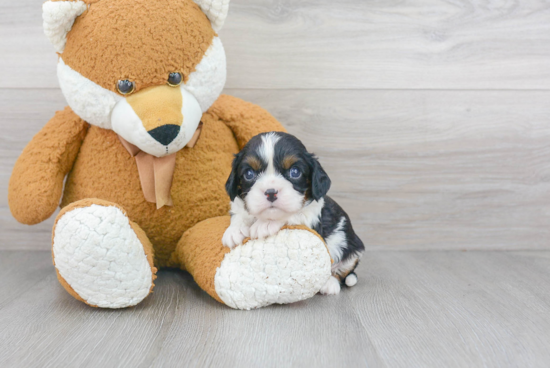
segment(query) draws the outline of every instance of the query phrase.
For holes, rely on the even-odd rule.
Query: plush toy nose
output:
[[[163,157],[177,152],[186,146],[196,135],[203,113],[200,105],[195,96],[185,89],[183,85],[177,86],[162,85],[147,88],[120,100],[116,104],[111,113],[111,127],[121,138],[137,147],[142,151],[156,157]]]
[[[164,125],[153,129],[148,132],[155,140],[162,144],[166,146],[170,144],[178,135],[180,131],[181,127],[177,125],[167,124],[169,125]]]
[[[181,89],[163,85],[148,88],[126,98],[127,101],[140,119],[146,131],[153,136],[156,140],[165,145],[168,144],[176,137],[172,135],[177,129],[178,133],[183,121],[182,109],[183,101]],[[166,144],[163,141],[168,141]]]

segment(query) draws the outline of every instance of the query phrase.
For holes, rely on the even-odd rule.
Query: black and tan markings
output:
[[[281,175],[293,185],[294,190],[302,194],[308,199],[312,198],[317,200],[323,197],[330,187],[330,180],[314,155],[308,152],[303,144],[295,137],[289,134],[278,132],[276,133],[266,133],[255,136],[250,140],[240,153],[235,156],[232,168],[232,172],[226,184],[226,189],[232,200],[238,196],[244,199],[258,178],[265,174],[270,162],[262,155],[264,142],[263,136],[270,134],[276,134],[277,140],[273,148],[273,154],[272,163],[275,173]],[[298,178],[292,178],[289,170],[293,168],[297,168],[303,174]],[[252,180],[245,180],[244,176],[248,170],[253,170],[256,177]]]
[[[330,179],[313,153],[309,153],[300,140],[289,134],[276,132],[260,134],[251,139],[241,152],[234,157],[232,172],[226,184],[227,191],[232,201],[238,196],[244,199],[256,181],[266,173],[271,164],[273,168],[273,174],[281,175],[292,184],[294,190],[304,195],[304,206],[313,200],[325,200],[319,215],[319,223],[313,227],[325,240],[339,230],[345,234],[345,241],[341,248],[341,257],[333,271],[333,275],[343,284],[347,276],[353,274],[365,249],[363,243],[354,231],[348,215],[333,199],[326,195],[331,185]],[[275,142],[272,150],[266,150],[272,153],[271,163],[266,161],[266,151],[262,146],[267,142]],[[297,168],[301,173],[300,177],[294,178],[289,175],[292,168]],[[245,180],[244,175],[251,169],[255,175],[253,180]],[[342,228],[338,228],[341,219],[345,220]],[[276,135],[271,139],[267,139],[270,134]]]

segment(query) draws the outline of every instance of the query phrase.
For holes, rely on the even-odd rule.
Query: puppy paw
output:
[[[320,289],[320,293],[324,295],[335,295],[339,294],[341,288],[339,280],[333,276],[331,276],[324,286]]]
[[[350,273],[346,278],[345,280],[345,284],[349,287],[352,287],[356,285],[358,280],[357,277],[358,276],[354,273]]]
[[[245,238],[250,237],[250,229],[245,226],[230,226],[225,232],[222,238],[222,244],[227,247],[231,249],[238,245],[241,245]]]
[[[250,228],[250,237],[253,239],[261,239],[277,234],[284,225],[284,223],[272,221],[267,221],[257,220]]]

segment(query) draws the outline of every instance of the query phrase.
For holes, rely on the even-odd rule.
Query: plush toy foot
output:
[[[214,298],[232,308],[249,310],[274,304],[287,304],[307,299],[315,295],[327,281],[331,275],[331,259],[325,244],[318,234],[305,227],[285,227],[276,235],[263,239],[249,240],[231,250],[222,245],[222,235],[229,225],[229,217],[221,217],[203,221],[186,232],[178,245],[173,261],[178,263],[193,275],[196,282]]]
[[[62,210],[58,216],[54,227],[52,251],[55,265],[60,282],[71,295],[91,306],[106,308],[122,308],[137,305],[153,290],[156,270],[153,266],[152,247],[144,232],[135,224],[131,222],[121,208],[111,203],[94,199],[76,202]]]
[[[258,308],[272,304],[287,304],[307,299],[315,295],[325,283],[327,278],[330,274],[331,264],[330,257],[323,241],[310,231],[301,229],[284,229],[265,239],[250,240],[227,254],[216,273],[215,283],[216,291],[225,304],[233,308],[242,309]]]

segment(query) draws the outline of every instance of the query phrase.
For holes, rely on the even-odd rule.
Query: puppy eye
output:
[[[300,178],[302,174],[300,170],[296,167],[292,167],[289,172],[289,174],[291,178],[296,179]]]
[[[119,80],[117,83],[117,90],[120,94],[124,95],[128,95],[134,92],[135,88],[135,83],[131,81],[127,80]]]
[[[244,177],[244,179],[248,181],[249,181],[253,180],[256,176],[256,174],[253,170],[249,169],[245,172]]]
[[[175,87],[180,85],[183,79],[181,73],[177,72],[173,72],[175,73],[170,73],[169,77],[167,82],[169,86]]]

